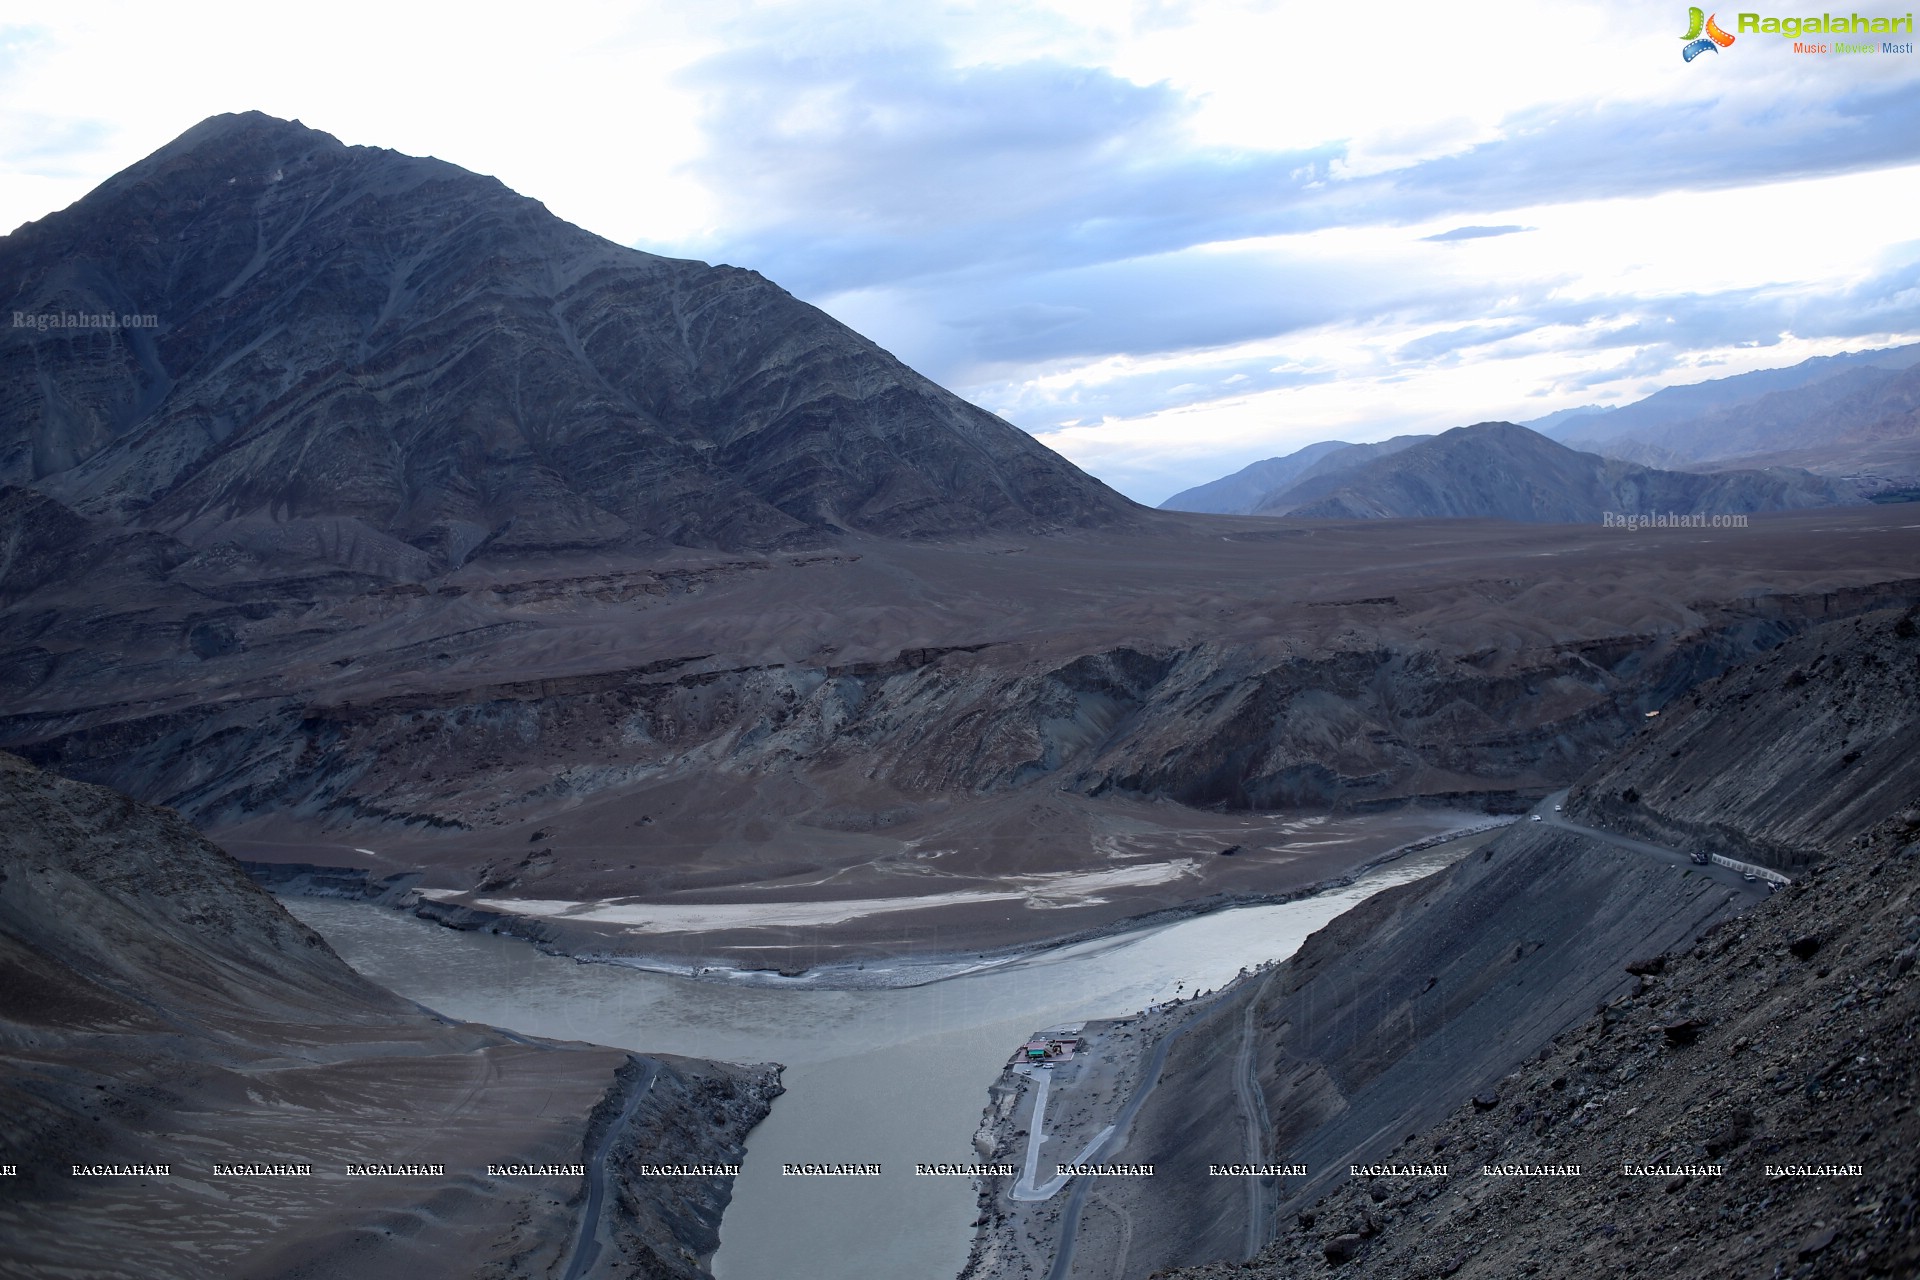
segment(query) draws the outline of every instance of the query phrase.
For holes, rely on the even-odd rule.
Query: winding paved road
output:
[[[1043,1068],[1033,1072],[1036,1085],[1032,1116],[1029,1128],[1029,1142],[1022,1176],[1009,1193],[1010,1199],[1021,1201],[1043,1201],[1052,1197],[1070,1180],[1071,1175],[1057,1175],[1044,1184],[1035,1186],[1040,1146],[1051,1136],[1043,1132],[1046,1105],[1050,1091],[1051,1069]],[[1110,1125],[1096,1134],[1072,1163],[1090,1163],[1099,1149],[1114,1132],[1115,1126]]]
[[[1569,819],[1555,807],[1563,802],[1568,792],[1562,790],[1547,797],[1534,809],[1544,823],[1628,851],[1644,855],[1700,874],[1756,897],[1765,897],[1769,891],[1763,881],[1746,881],[1742,872],[1716,863],[1696,864],[1682,851],[1579,824]]]
[[[1245,1161],[1258,1167],[1266,1162],[1266,1134],[1272,1129],[1263,1092],[1258,1083],[1255,1014],[1273,978],[1269,973],[1248,1002],[1243,1019],[1241,1040],[1234,1067],[1234,1084],[1245,1128]],[[1243,1261],[1256,1256],[1267,1241],[1266,1221],[1269,1211],[1268,1179],[1251,1174],[1245,1180],[1249,1203]]]
[[[596,1263],[602,1250],[600,1232],[607,1181],[607,1164],[614,1144],[630,1123],[635,1112],[657,1077],[659,1064],[647,1058],[644,1062],[645,1076],[632,1090],[620,1114],[609,1127],[587,1162],[586,1181],[587,1197],[581,1212],[579,1231],[562,1274],[563,1280],[584,1280]]]
[[[1107,1134],[1119,1133],[1120,1140],[1113,1152],[1104,1152],[1109,1156],[1124,1148],[1130,1126],[1159,1082],[1167,1058],[1174,1043],[1190,1029],[1214,1013],[1226,994],[1224,990],[1190,1012],[1180,1025],[1162,1037],[1131,1098],[1114,1123],[1095,1143],[1103,1142]],[[1058,1249],[1047,1280],[1067,1280],[1076,1243],[1079,1221],[1088,1192],[1097,1178],[1077,1177],[1061,1219]],[[1091,1162],[1094,1143],[1090,1145],[1080,1162]]]

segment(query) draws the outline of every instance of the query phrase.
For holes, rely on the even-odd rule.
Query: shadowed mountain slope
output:
[[[732,1161],[778,1089],[773,1071],[538,1040],[438,1017],[364,980],[176,814],[33,769],[11,755],[0,761],[0,1159],[17,1168],[0,1209],[0,1269],[10,1276],[169,1277],[529,1277],[545,1274],[577,1232],[579,1176],[500,1180],[489,1163],[580,1164],[590,1131],[619,1114],[639,1071],[653,1080],[621,1149],[632,1162]],[[696,1280],[717,1243],[716,1224],[731,1192],[726,1181],[672,1187],[637,1179],[614,1213],[615,1244],[633,1273]],[[413,1181],[347,1175],[352,1164],[443,1164],[447,1176]],[[160,1176],[72,1174],[72,1166],[167,1167]],[[297,1176],[220,1173],[221,1164],[307,1168]]]
[[[4,309],[32,314],[152,316],[153,327],[0,329],[0,481],[37,486],[85,515],[167,532],[194,547],[224,543],[416,578],[483,556],[668,543],[736,548],[799,545],[843,529],[915,537],[1097,525],[1125,519],[1133,505],[1007,424],[930,383],[863,338],[750,271],[654,256],[602,241],[498,183],[443,162],[343,143],[296,123],[252,113],[211,118],[75,203],[0,240]]]

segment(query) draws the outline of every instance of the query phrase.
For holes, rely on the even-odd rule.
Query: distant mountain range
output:
[[[1217,513],[1363,518],[1465,515],[1541,521],[1594,519],[1596,501],[1610,510],[1749,512],[1903,498],[1920,492],[1920,344],[1811,359],[1797,365],[1663,390],[1629,406],[1566,409],[1526,424],[1485,424],[1432,437],[1404,436],[1369,446],[1324,441],[1177,494],[1160,505],[1165,509]]]
[[[1606,513],[1746,513],[1843,504],[1860,500],[1852,486],[1797,469],[1739,470],[1713,474],[1658,469],[1573,449],[1513,423],[1483,423],[1427,437],[1403,437],[1374,446],[1308,447],[1321,452],[1289,481],[1239,510],[1243,513],[1307,518],[1360,519],[1427,517],[1481,517],[1540,523],[1576,523],[1603,520]],[[1268,463],[1267,474],[1284,474],[1294,455]],[[1203,485],[1202,501],[1223,491]],[[1247,470],[1214,486],[1246,476]]]
[[[1573,418],[1560,425],[1560,436],[1567,444],[1657,466],[1682,466],[1696,469],[1758,465],[1793,465],[1826,473],[1897,482],[1920,473],[1920,363],[1920,348],[1902,348],[1883,356],[1906,358],[1908,365],[1856,363],[1829,372],[1818,381],[1777,389],[1678,420],[1654,421],[1635,404],[1601,416]]]
[[[67,208],[0,238],[0,286],[6,310],[50,321],[0,332],[0,484],[30,485],[88,518],[165,533],[194,548],[224,544],[417,579],[472,560],[554,550],[673,545],[745,549],[813,544],[839,531],[918,537],[1110,524],[1130,517],[1133,505],[1024,433],[914,373],[874,344],[751,271],[649,255],[594,237],[499,183],[438,160],[343,144],[330,135],[255,112],[210,118]]]
[[[1567,411],[1525,424],[1562,441],[1591,443],[1647,437],[1681,426],[1690,427],[1778,393],[1797,391],[1865,370],[1882,372],[1908,369],[1920,362],[1920,343],[1906,346],[1812,358],[1790,367],[1760,370],[1694,384],[1667,387],[1642,400],[1617,408]],[[1711,453],[1694,456],[1729,456],[1733,454]],[[1702,448],[1715,447],[1703,439]]]
[[[1429,437],[1411,434],[1372,444],[1351,444],[1340,440],[1312,444],[1290,455],[1257,462],[1229,476],[1179,493],[1161,504],[1162,509],[1221,514],[1249,514],[1257,512],[1267,500],[1313,478],[1337,472],[1406,447]]]

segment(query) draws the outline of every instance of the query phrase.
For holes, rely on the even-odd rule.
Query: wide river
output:
[[[1245,968],[1290,955],[1309,934],[1376,891],[1429,874],[1462,854],[1470,839],[1396,861],[1343,889],[1284,905],[1241,908],[1047,951],[997,968],[909,988],[861,990],[773,989],[703,981],[545,955],[519,940],[449,930],[368,903],[294,898],[285,904],[367,977],[449,1016],[548,1037],[745,1063],[782,1062],[786,1092],[752,1135],[712,1269],[720,1280],[935,1280],[956,1275],[967,1257],[977,1205],[968,1178],[913,1176],[915,1162],[974,1162],[972,1142],[992,1083],[1029,1032],[1061,1024],[1129,1015],[1153,1003],[1220,987]],[[783,1177],[779,1168],[787,1162],[878,1162],[879,1178]]]

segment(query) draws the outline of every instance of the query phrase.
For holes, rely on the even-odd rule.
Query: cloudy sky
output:
[[[1321,438],[1358,440],[1636,398],[1660,387],[1920,336],[1920,55],[1818,56],[1761,34],[1683,62],[1684,4],[1469,0],[1366,4],[1068,0],[1022,2],[546,3],[510,8],[344,3],[313,7],[48,1],[0,7],[0,226],[54,211],[208,114],[258,108],[358,142],[440,157],[499,178],[571,220],[625,245],[756,268],[1144,502]]]

